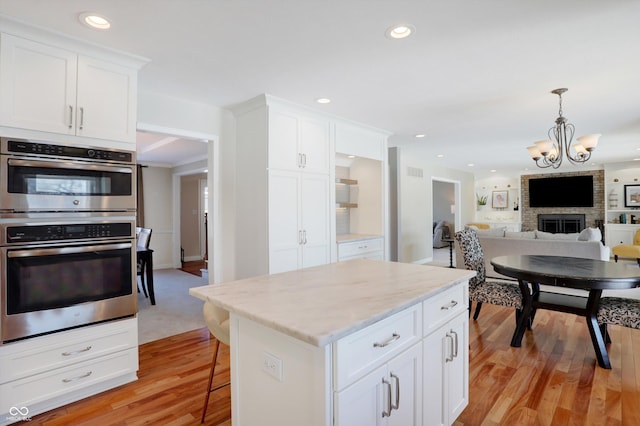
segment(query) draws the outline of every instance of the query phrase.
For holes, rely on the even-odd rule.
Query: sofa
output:
[[[448,247],[448,243],[443,241],[443,239],[447,239],[452,238],[449,225],[444,221],[439,221],[437,222],[433,222],[433,248],[437,248]]]
[[[488,230],[476,230],[484,255],[487,279],[499,279],[514,280],[496,272],[490,262],[492,258],[499,256],[524,254],[539,255],[550,255],[589,258],[610,261],[610,248],[601,242],[601,232],[596,228],[588,228],[580,233],[570,234],[554,234],[540,231],[512,232],[508,231],[504,228],[492,228]],[[611,296],[640,298],[640,289],[604,291],[602,296]],[[587,295],[586,291],[546,286],[540,286],[546,291],[569,294]],[[456,249],[456,264],[458,268],[464,268],[464,261],[460,250]]]

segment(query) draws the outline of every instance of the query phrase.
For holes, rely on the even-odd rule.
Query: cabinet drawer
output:
[[[137,319],[129,319],[92,326],[30,339],[5,345],[0,347],[0,383],[4,383],[50,370],[63,367],[110,353],[132,348],[137,348]]]
[[[383,242],[382,238],[375,238],[373,239],[359,240],[357,241],[341,243],[338,244],[338,256],[341,258],[351,256],[360,255],[371,252],[383,250]]]
[[[339,340],[334,343],[335,389],[337,391],[364,376],[387,360],[421,340],[422,306],[418,304],[382,320]]]
[[[423,303],[424,321],[423,330],[425,336],[429,334],[454,316],[468,308],[468,284],[460,284],[424,301]]]
[[[63,368],[14,381],[0,385],[0,400],[3,401],[4,407],[28,407],[42,401],[57,397],[107,380],[135,372],[138,366],[138,348],[133,348],[128,350],[115,353]]]

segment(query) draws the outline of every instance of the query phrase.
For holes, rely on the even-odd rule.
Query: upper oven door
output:
[[[136,206],[135,193],[135,165],[118,165],[92,162],[33,158],[2,154],[0,166],[0,203],[2,210],[16,212],[51,211],[134,211]]]

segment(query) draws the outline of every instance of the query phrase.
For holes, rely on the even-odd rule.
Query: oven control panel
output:
[[[42,242],[72,240],[88,240],[108,238],[133,238],[132,225],[130,222],[112,222],[110,223],[84,223],[72,224],[28,225],[6,226],[6,240],[8,244],[35,242]]]
[[[18,139],[2,138],[2,153],[12,154],[34,155],[41,156],[51,156],[63,158],[73,158],[96,161],[126,163],[131,165],[134,161],[134,153],[130,151],[102,149],[98,148],[58,145],[54,144],[30,141],[22,139]]]

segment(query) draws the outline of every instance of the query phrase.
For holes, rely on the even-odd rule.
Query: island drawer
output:
[[[428,299],[423,302],[423,313],[424,319],[423,330],[425,336],[429,334],[458,314],[468,308],[468,284],[458,285],[448,289],[441,293]]]
[[[403,351],[422,339],[422,307],[420,303],[379,321],[335,342],[333,355],[336,368],[334,370],[334,388],[338,391],[364,376],[397,354]]]

